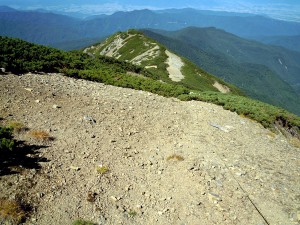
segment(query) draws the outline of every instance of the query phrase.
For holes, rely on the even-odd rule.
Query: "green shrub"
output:
[[[18,133],[22,131],[26,130],[26,128],[23,123],[16,121],[10,121],[7,126],[7,127],[12,129],[14,131],[12,132]]]
[[[1,127],[0,128],[0,153],[4,151],[11,151],[15,145],[12,135],[12,130],[11,128]]]

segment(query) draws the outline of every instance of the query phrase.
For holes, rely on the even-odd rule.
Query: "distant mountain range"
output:
[[[160,43],[170,50],[190,60],[201,68],[208,72],[217,76],[226,82],[231,83],[237,86],[249,96],[256,99],[288,109],[290,111],[300,115],[300,91],[292,88],[292,85],[300,84],[300,78],[296,72],[300,70],[299,66],[297,62],[300,58],[300,53],[296,53],[279,47],[274,47],[266,45],[253,41],[249,41],[215,28],[200,28],[190,27],[178,31],[146,30],[141,30],[146,36],[129,33],[118,33],[109,37],[105,41],[100,44],[95,44],[90,47],[85,49],[84,51],[94,55],[104,55],[135,63],[137,59],[142,61],[138,63],[150,69],[154,74],[158,74],[163,81],[169,81],[165,79],[167,77],[164,53],[163,47],[154,50],[153,43]],[[199,90],[208,90],[201,88],[203,84],[209,84],[213,85],[216,81],[212,81],[198,74],[206,74],[198,69],[186,61],[189,67],[183,67],[182,72],[190,71],[180,83],[189,88]],[[285,81],[283,77],[290,77],[289,82]],[[291,68],[291,72],[285,68],[287,64]],[[222,83],[224,86],[229,84]],[[160,55],[154,56],[160,52]]]
[[[111,15],[102,15],[85,19],[79,19],[42,11],[19,11],[4,6],[0,8],[0,35],[4,35],[12,37],[18,37],[31,42],[58,47],[66,49],[78,48],[91,43],[91,40],[100,39],[110,35],[118,31],[125,31],[129,29],[138,29],[145,28],[169,30],[177,30],[191,26],[202,27],[215,27],[242,37],[251,38],[260,40],[263,37],[286,36],[293,36],[300,35],[300,23],[277,20],[266,17],[248,14],[207,11],[191,9],[179,9],[155,11],[145,10],[139,10],[127,12],[118,12]],[[61,43],[65,43],[71,41],[77,44],[73,46],[68,45],[64,48]],[[78,42],[83,44],[78,46]]]
[[[266,17],[247,14],[204,11],[189,9],[180,9],[156,11],[142,10],[127,12],[118,12],[112,15],[102,15],[83,20],[47,12],[25,11],[20,11],[6,7],[0,7],[0,35],[20,38],[32,42],[64,49],[80,49],[100,41],[118,31],[125,31],[129,29],[142,29],[146,35],[161,43],[174,52],[187,58],[208,72],[217,76],[222,79],[239,87],[249,96],[287,109],[292,112],[300,115],[300,52],[297,52],[297,42],[300,35],[300,23],[290,22],[277,20]],[[263,42],[284,47],[279,47],[262,44],[256,40]],[[293,50],[288,50],[284,46]]]
[[[266,44],[278,46],[281,46],[291,50],[300,52],[300,35],[296,35],[292,36],[272,36],[256,37],[255,39]]]

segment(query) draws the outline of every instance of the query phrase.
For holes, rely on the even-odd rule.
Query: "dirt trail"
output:
[[[181,70],[184,65],[184,64],[179,56],[175,55],[175,54],[170,52],[167,50],[164,52],[167,54],[168,58],[166,62],[169,66],[167,68],[168,73],[171,80],[177,82],[182,81],[180,80],[184,79],[184,75],[182,74]]]
[[[21,192],[26,193],[26,199],[36,206],[36,210],[25,224],[47,225],[52,224],[71,224],[77,217],[103,224],[232,224],[273,224],[279,225],[299,224],[300,218],[300,150],[291,146],[283,136],[273,134],[258,124],[212,104],[200,102],[181,102],[172,98],[166,98],[145,92],[119,88],[81,80],[77,80],[57,75],[26,75],[22,76],[6,75],[0,77],[0,115],[6,120],[16,120],[25,124],[28,128],[48,131],[56,139],[51,142],[37,142],[24,133],[16,137],[23,140],[29,144],[44,145],[34,157],[47,158],[47,162],[40,162],[41,170],[28,170],[19,174],[0,176],[0,197],[12,197]],[[96,168],[101,164],[110,170],[103,174],[97,173]],[[173,155],[181,156],[184,160],[166,160]]]

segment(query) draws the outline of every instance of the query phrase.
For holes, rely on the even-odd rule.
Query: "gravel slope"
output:
[[[41,169],[21,169],[21,173],[0,176],[0,197],[14,198],[21,193],[36,209],[25,223],[38,225],[59,224],[70,224],[78,217],[101,224],[199,224],[252,224],[256,225],[269,224],[300,224],[300,150],[291,146],[283,136],[275,135],[253,121],[243,118],[216,105],[200,102],[181,102],[172,98],[166,98],[145,92],[119,88],[92,82],[68,78],[57,74],[49,75],[38,75],[30,74],[22,76],[8,75],[0,76],[0,114],[4,119],[3,124],[10,120],[22,121],[30,130],[45,130],[56,140],[50,141],[40,141],[33,139],[27,131],[16,136],[19,140],[24,140],[30,145],[44,146],[28,157],[48,160],[40,160]],[[100,164],[110,169],[105,174],[98,173],[96,169]],[[168,158],[174,154],[183,157],[183,161]]]
[[[181,70],[184,65],[184,64],[179,56],[175,55],[176,54],[169,52],[171,51],[166,50],[165,53],[167,54],[168,58],[166,62],[168,65],[167,70],[169,74],[169,76],[172,81],[179,82],[183,79],[184,79],[184,75],[182,74]]]

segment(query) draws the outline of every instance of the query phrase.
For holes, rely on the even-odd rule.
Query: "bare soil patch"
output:
[[[22,76],[8,75],[0,76],[0,114],[3,119],[1,123],[8,121],[18,121],[26,126],[29,130],[16,134],[16,138],[23,141],[30,146],[38,146],[25,155],[40,166],[33,168],[16,166],[12,172],[0,176],[0,199],[17,199],[21,196],[24,201],[31,204],[33,209],[25,224],[31,225],[68,224],[79,218],[92,221],[98,224],[188,224],[299,224],[300,216],[299,202],[300,190],[300,150],[292,145],[282,135],[274,135],[260,125],[215,105],[201,102],[182,102],[172,98],[166,98],[145,92],[119,88],[82,80],[71,79],[58,74],[46,75],[29,74]],[[54,140],[38,140],[28,135],[31,130],[46,131]]]
[[[171,80],[177,82],[182,81],[180,80],[184,79],[184,76],[181,71],[182,66],[184,66],[184,64],[179,56],[175,55],[175,54],[170,52],[167,50],[164,52],[167,54],[168,58],[166,62],[169,66],[167,68],[168,73]]]

